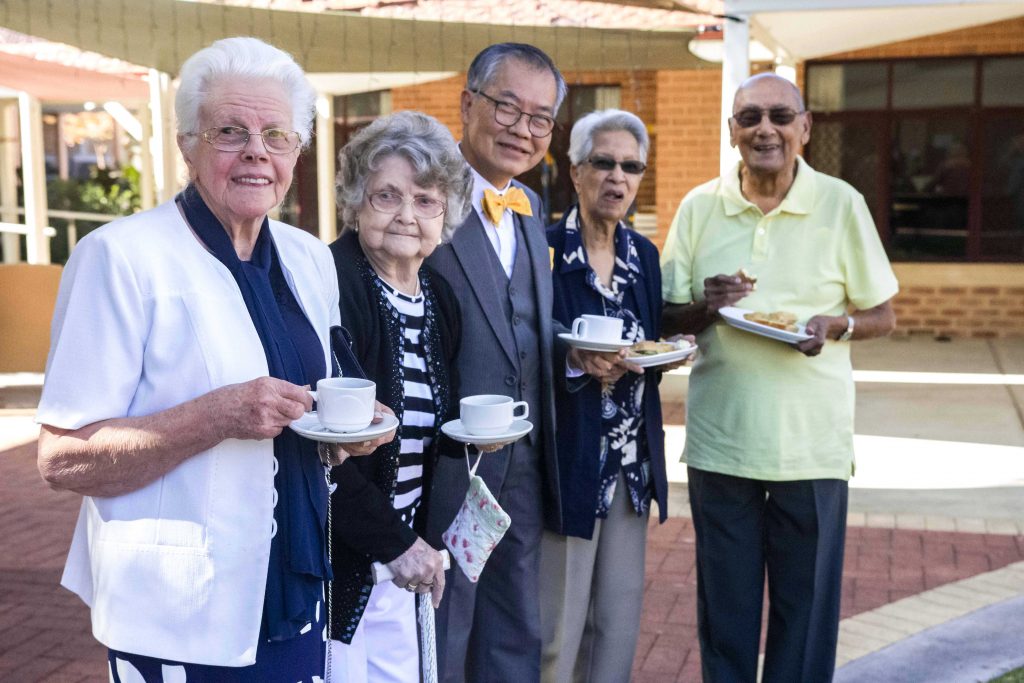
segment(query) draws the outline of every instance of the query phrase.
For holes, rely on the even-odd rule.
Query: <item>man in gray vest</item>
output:
[[[542,527],[560,528],[559,484],[554,442],[553,382],[567,380],[566,347],[554,344],[549,253],[538,196],[513,178],[532,169],[548,151],[558,108],[568,90],[560,73],[545,53],[530,45],[507,43],[488,46],[472,61],[461,97],[461,116],[464,128],[460,149],[474,172],[473,210],[449,243],[438,248],[427,261],[459,294],[462,318],[460,348],[456,363],[460,395],[500,394],[527,401],[533,432],[510,446],[483,455],[478,472],[513,522],[489,559],[477,584],[470,583],[458,568],[450,572],[444,599],[437,613],[438,672],[442,682],[539,681],[541,644],[538,573]],[[435,544],[456,514],[467,489],[467,467],[461,459],[442,458],[435,471],[428,510],[428,538]],[[574,351],[571,365],[596,373],[613,363],[601,357],[582,357]]]

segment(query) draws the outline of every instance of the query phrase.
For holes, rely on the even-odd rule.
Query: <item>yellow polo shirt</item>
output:
[[[895,296],[898,286],[863,197],[846,182],[815,171],[800,158],[794,183],[783,202],[767,215],[741,195],[738,164],[728,174],[694,189],[681,202],[662,251],[663,297],[666,302],[682,304],[703,300],[703,279],[719,274],[733,274],[742,267],[758,277],[757,290],[735,305],[765,312],[783,310],[795,313],[801,323],[818,314],[841,315],[849,308],[868,309]],[[694,468],[760,480],[849,479],[853,466],[854,391],[848,343],[828,341],[819,356],[808,358],[788,344],[740,331],[719,320],[697,336],[700,352],[690,375],[684,460]]]

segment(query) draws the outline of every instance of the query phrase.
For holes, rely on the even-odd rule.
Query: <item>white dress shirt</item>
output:
[[[511,186],[511,180],[503,189],[498,189],[488,181],[474,169],[470,167],[473,178],[472,205],[485,228],[485,232],[497,255],[507,276],[511,278],[514,265],[517,242],[513,213],[509,208],[504,211],[499,224],[495,226],[483,211],[482,204],[485,189],[489,189],[502,196]]]

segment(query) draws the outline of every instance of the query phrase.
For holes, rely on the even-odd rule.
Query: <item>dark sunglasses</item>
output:
[[[646,164],[636,160],[626,160],[620,162],[610,157],[596,156],[586,160],[592,167],[600,171],[612,171],[616,166],[620,166],[624,173],[632,175],[638,175],[643,173],[646,169]]]
[[[741,128],[748,128],[756,126],[760,124],[763,118],[764,114],[767,114],[770,122],[774,125],[783,126],[791,124],[801,112],[796,111],[790,108],[778,107],[779,108],[761,109],[754,108],[744,109],[733,115],[733,118]]]

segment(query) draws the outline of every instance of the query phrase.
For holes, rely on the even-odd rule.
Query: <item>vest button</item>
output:
[[[521,317],[518,315],[514,315],[512,319],[513,326],[514,325],[519,325],[521,322]]]
[[[523,351],[521,351],[520,354],[520,358],[524,360],[527,358],[527,352]]]
[[[508,294],[511,296],[516,296],[517,292],[516,288],[514,286],[510,286],[508,290]]]
[[[514,375],[509,375],[505,377],[505,382],[507,386],[514,386],[516,382],[516,379]]]

